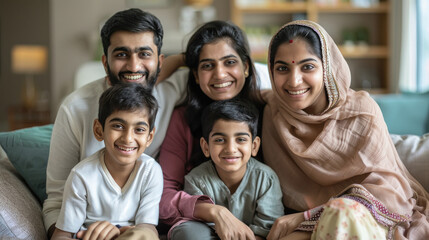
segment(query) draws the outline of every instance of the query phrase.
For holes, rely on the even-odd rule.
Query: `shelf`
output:
[[[300,13],[305,13],[307,10],[308,4],[304,2],[302,4],[301,2],[297,3],[287,3],[267,2],[264,4],[260,4],[254,5],[256,4],[242,6],[238,6],[238,8],[241,12],[246,13]]]
[[[372,7],[356,7],[349,3],[340,3],[333,5],[317,5],[317,10],[321,13],[388,13],[389,9],[389,4],[386,2],[380,2],[379,4]]]
[[[350,47],[344,46],[339,46],[339,48],[341,52],[345,58],[388,58],[389,56],[389,52],[386,46],[354,46]]]

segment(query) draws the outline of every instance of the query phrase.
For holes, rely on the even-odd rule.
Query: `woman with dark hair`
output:
[[[311,21],[296,21],[285,25],[273,36],[269,49],[269,69],[273,91],[263,96],[267,103],[264,110],[262,136],[262,145],[264,152],[264,161],[278,174],[283,194],[283,205],[297,212],[277,218],[267,238],[268,240],[284,239],[429,239],[429,195],[419,183],[408,172],[400,159],[392,142],[381,112],[375,101],[365,91],[355,91],[350,88],[351,76],[347,63],[333,40],[321,26]]]
[[[254,239],[254,235],[250,228],[240,221],[226,208],[215,204],[206,196],[189,195],[183,191],[184,177],[193,168],[207,160],[203,154],[199,145],[201,135],[201,115],[204,108],[214,101],[241,98],[254,104],[260,109],[264,106],[261,100],[258,81],[253,63],[250,57],[250,53],[246,37],[240,28],[231,23],[223,21],[213,21],[203,25],[193,34],[188,43],[185,58],[186,64],[189,68],[188,89],[188,100],[185,106],[176,109],[172,116],[169,127],[160,152],[159,161],[164,173],[164,190],[160,205],[160,221],[172,227],[169,233],[170,239],[210,239],[218,236],[222,239]],[[210,222],[215,224],[213,229],[204,222]]]

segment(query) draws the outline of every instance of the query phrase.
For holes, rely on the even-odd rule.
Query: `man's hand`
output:
[[[277,240],[291,234],[299,225],[301,223],[306,219],[304,219],[304,215],[301,211],[300,213],[291,214],[280,217],[275,221],[267,237],[267,240]]]
[[[89,240],[102,239],[107,240],[114,239],[120,235],[121,233],[120,229],[118,228],[114,225],[109,222],[105,221],[101,221],[93,223],[89,226],[87,230],[83,231],[79,231],[77,234],[77,238],[79,238],[85,240]],[[122,228],[122,232],[126,231],[129,227],[125,229],[125,226],[123,230]]]

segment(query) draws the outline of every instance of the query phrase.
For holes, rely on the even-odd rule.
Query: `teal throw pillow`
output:
[[[6,153],[10,161],[21,176],[22,176],[26,183],[41,203],[46,199],[46,169],[48,158],[50,141],[52,132],[53,124],[47,125],[0,133],[0,144]]]

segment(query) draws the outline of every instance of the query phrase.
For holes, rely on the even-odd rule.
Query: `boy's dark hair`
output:
[[[252,135],[252,141],[257,136],[259,112],[255,105],[248,101],[244,101],[239,99],[230,99],[232,100],[217,101],[212,103],[204,109],[201,119],[202,127],[202,134],[205,140],[208,142],[209,135],[212,130],[214,125],[216,121],[220,119],[230,121],[244,122],[247,124]]]
[[[120,11],[116,13],[111,17],[107,21],[102,28],[101,33],[100,32],[103,47],[104,55],[108,58],[108,48],[110,45],[110,38],[112,34],[118,31],[125,31],[137,33],[140,32],[153,32],[154,36],[154,42],[158,49],[158,55],[160,54],[163,42],[163,28],[161,23],[159,19],[151,13],[143,11],[137,8],[131,8],[131,9]]]
[[[100,97],[99,102],[99,106],[98,119],[104,129],[106,120],[110,115],[116,111],[130,111],[141,110],[146,109],[148,114],[149,126],[151,132],[154,127],[156,116],[158,109],[158,104],[156,99],[152,94],[150,89],[138,83],[119,83],[107,89]]]

